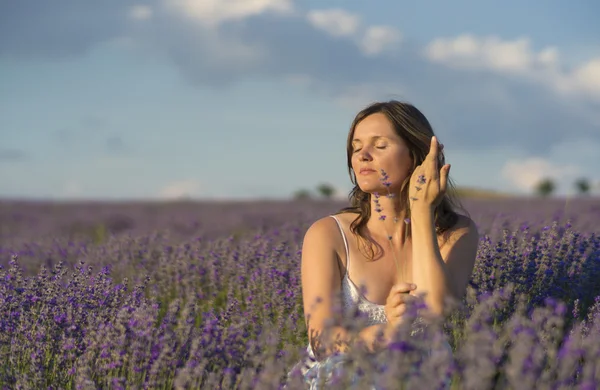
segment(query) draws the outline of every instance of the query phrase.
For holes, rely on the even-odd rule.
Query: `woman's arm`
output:
[[[429,152],[422,164],[416,167],[410,179],[409,197],[411,210],[412,240],[412,257],[414,282],[417,286],[416,294],[426,293],[425,301],[430,311],[436,314],[443,314],[447,298],[459,299],[463,294],[473,269],[478,246],[479,236],[475,225],[466,217],[459,217],[459,222],[450,232],[448,241],[441,252],[438,244],[434,218],[435,206],[440,203],[446,191],[450,165],[439,166],[439,156],[441,152],[437,138],[432,136]]]
[[[431,207],[419,205],[411,210],[412,237],[413,281],[417,286],[416,294],[426,293],[425,301],[430,311],[439,315],[443,314],[447,297],[458,301],[463,296],[474,266],[479,238],[475,224],[469,219],[465,217],[459,218],[459,223],[450,232],[447,242],[440,251],[434,221],[434,213]]]

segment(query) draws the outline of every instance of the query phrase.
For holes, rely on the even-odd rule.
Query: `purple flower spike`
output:
[[[384,215],[382,215],[378,218],[383,221],[386,219],[386,216]]]
[[[391,186],[391,182],[387,179],[389,179],[389,177],[386,172],[382,169],[381,168],[381,174],[382,176],[381,180],[384,185],[385,186],[389,188]]]

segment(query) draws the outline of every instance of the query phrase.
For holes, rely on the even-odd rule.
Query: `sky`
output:
[[[331,183],[344,199],[351,187],[346,164],[345,143],[350,124],[358,111],[373,101],[396,99],[412,102],[428,117],[452,167],[450,175],[456,185],[523,194],[531,193],[536,182],[546,176],[558,182],[557,196],[574,192],[573,182],[581,176],[590,180],[600,194],[600,26],[595,15],[600,15],[600,3],[590,0],[574,2],[473,1],[323,0],[109,0],[86,2],[75,0],[0,0],[0,197],[38,199],[228,199],[287,198],[300,189],[314,190],[319,183]]]

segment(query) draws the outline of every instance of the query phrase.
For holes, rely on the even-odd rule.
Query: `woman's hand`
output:
[[[406,310],[406,302],[413,302],[419,298],[411,294],[416,288],[415,284],[401,282],[401,283],[394,285],[390,291],[384,308],[386,317],[388,321],[388,326],[391,330],[396,327],[401,323],[403,315]]]
[[[422,164],[416,167],[410,178],[409,199],[411,208],[420,205],[427,207],[435,208],[441,201],[446,191],[448,174],[450,169],[450,164],[446,164],[441,167],[439,165],[444,163],[443,151],[443,146],[438,143],[437,137],[433,136],[431,140],[430,149],[428,154]]]

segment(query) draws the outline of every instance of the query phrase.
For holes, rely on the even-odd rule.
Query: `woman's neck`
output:
[[[401,201],[398,197],[388,197],[387,195],[383,195],[376,196],[374,193],[371,197],[371,214],[367,226],[371,232],[375,233],[376,235],[388,238],[391,234],[392,238],[396,238],[398,234],[405,230],[406,220],[406,213]]]

